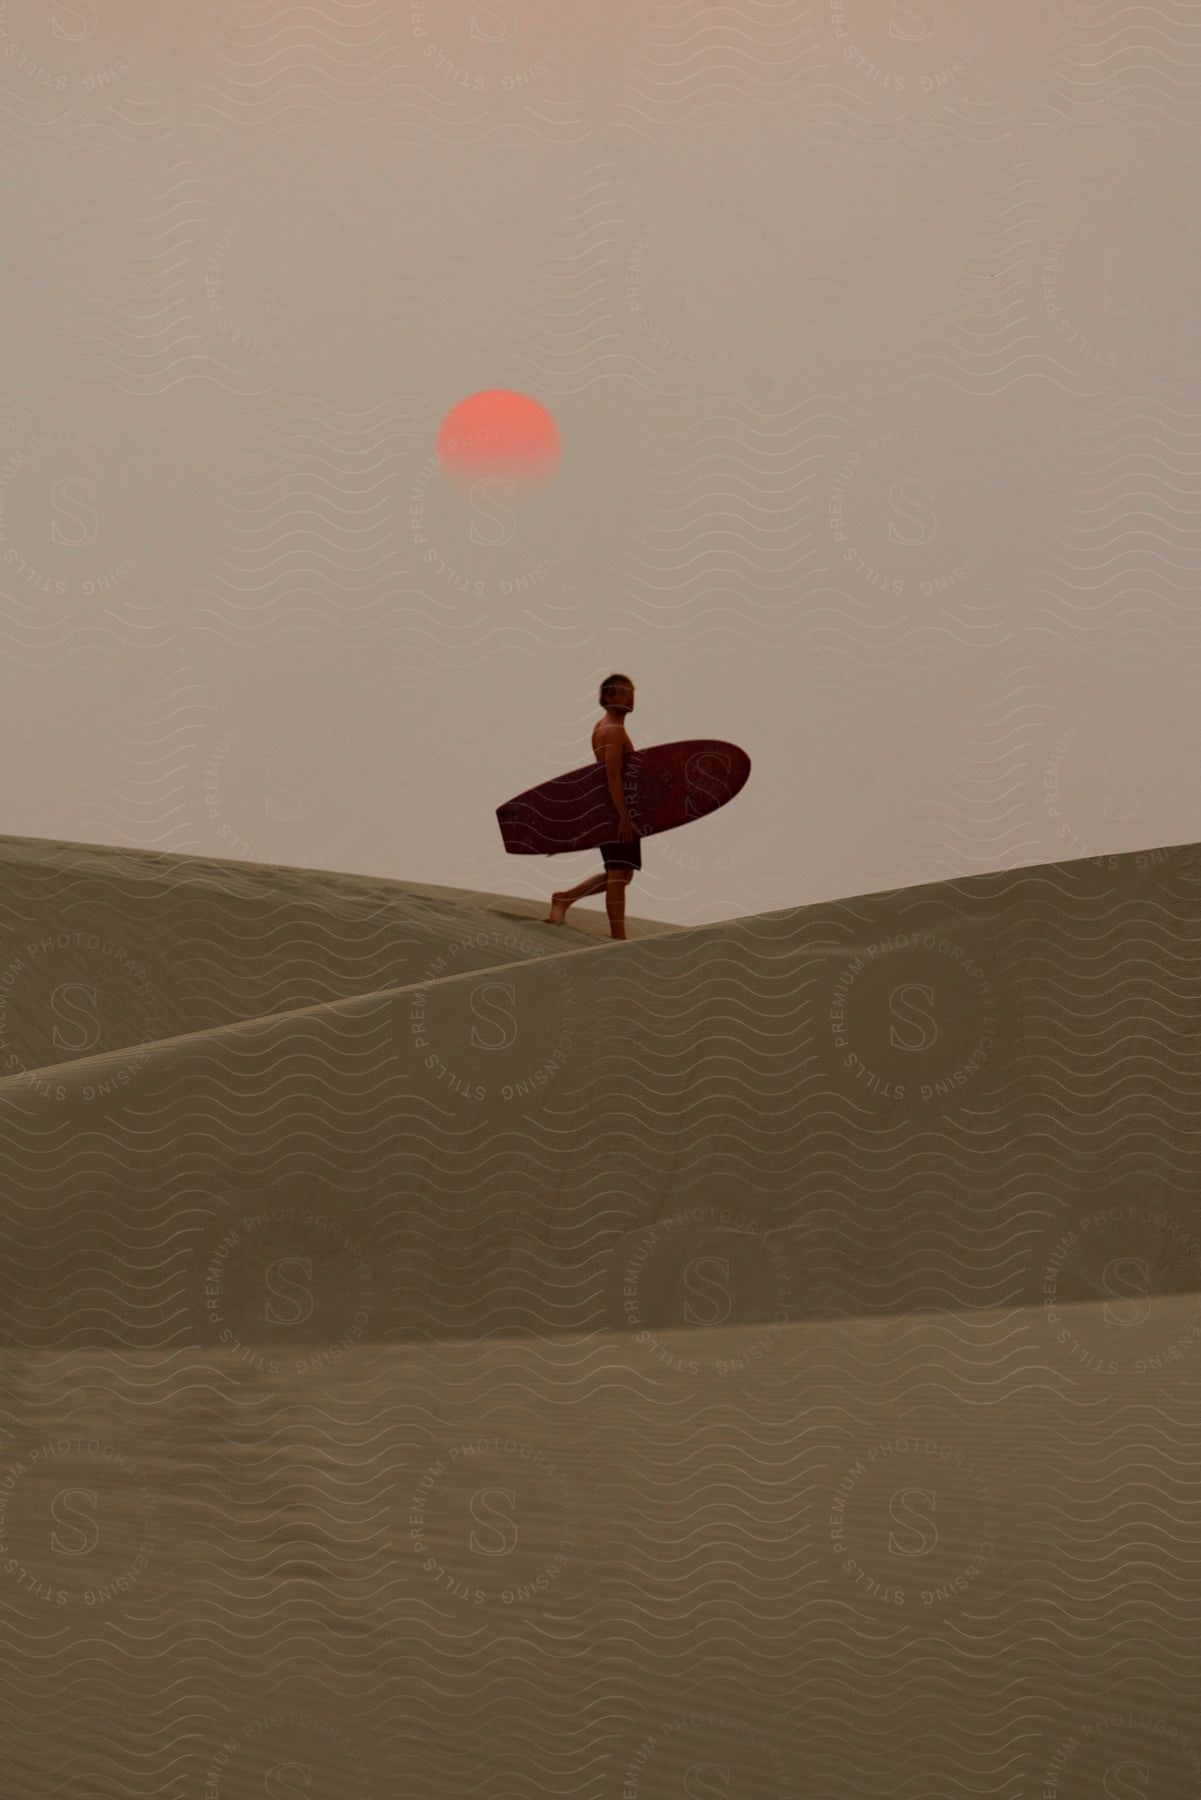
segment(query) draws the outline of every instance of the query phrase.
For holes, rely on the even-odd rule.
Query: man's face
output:
[[[627,712],[633,710],[635,702],[635,691],[633,683],[616,683],[609,691],[608,705],[615,709]]]

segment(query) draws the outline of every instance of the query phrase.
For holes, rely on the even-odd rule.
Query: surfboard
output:
[[[744,787],[751,769],[750,757],[736,745],[719,740],[686,740],[632,752],[622,765],[626,803],[639,838],[662,834],[707,816],[732,800]],[[591,848],[617,838],[617,817],[603,764],[595,762],[542,783],[504,803],[495,810],[504,844],[508,853],[552,855]]]

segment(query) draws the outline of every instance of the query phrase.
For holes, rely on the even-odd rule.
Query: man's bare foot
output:
[[[547,918],[543,922],[556,925],[564,925],[567,909],[570,903],[561,893],[556,892],[552,895]]]

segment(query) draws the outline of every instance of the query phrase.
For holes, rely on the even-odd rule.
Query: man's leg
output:
[[[547,919],[543,922],[562,925],[568,907],[579,899],[606,891],[607,883],[607,873],[603,870],[569,890],[557,891],[552,895]]]
[[[616,939],[625,939],[625,890],[633,875],[633,869],[616,867],[608,869],[606,879],[606,908],[610,925],[611,936]]]

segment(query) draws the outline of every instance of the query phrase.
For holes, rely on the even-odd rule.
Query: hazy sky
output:
[[[587,760],[599,678],[616,668],[636,679],[635,744],[716,735],[749,750],[751,782],[728,811],[647,845],[630,910],[686,923],[994,868],[1198,838],[1201,236],[1193,197],[1201,129],[1201,33],[1169,0],[1135,8],[933,0],[547,5],[498,0],[260,0],[171,9],[136,0],[0,0],[5,259],[0,377],[0,589],[8,832],[311,865],[520,893],[547,892],[596,862],[506,857],[493,809],[516,791]],[[551,411],[563,448],[557,476],[531,495],[492,475],[461,492],[432,457],[440,420],[466,395],[496,386],[525,391]]]

